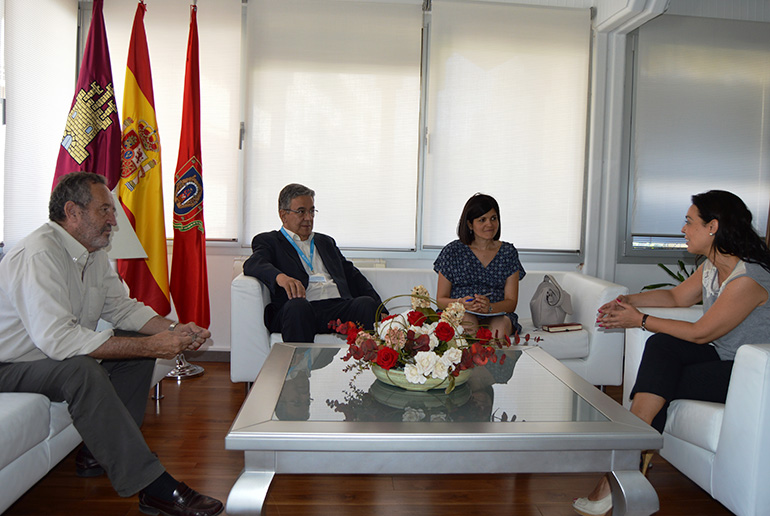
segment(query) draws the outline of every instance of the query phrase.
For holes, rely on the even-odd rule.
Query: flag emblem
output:
[[[90,84],[90,90],[82,89],[77,93],[75,101],[67,118],[63,139],[61,145],[80,166],[91,155],[86,148],[99,133],[109,128],[113,124],[112,113],[117,114],[112,83],[108,84],[105,90],[95,81]]]
[[[196,226],[203,232],[202,221],[197,217],[203,208],[202,202],[203,198],[202,178],[199,170],[200,166],[198,160],[193,157],[188,163],[186,171],[177,177],[175,185],[174,211],[175,217],[174,228],[186,231]]]
[[[124,122],[123,151],[121,163],[121,176],[125,183],[126,188],[130,191],[134,190],[141,179],[145,177],[149,171],[156,167],[159,162],[151,156],[160,152],[159,139],[156,130],[145,120],[138,120],[136,131],[130,127],[135,123],[133,119],[128,116]]]

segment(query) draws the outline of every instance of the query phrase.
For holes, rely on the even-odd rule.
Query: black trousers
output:
[[[723,403],[726,399],[733,363],[733,361],[724,361],[720,359],[714,347],[707,344],[697,344],[664,334],[654,334],[647,341],[638,372],[636,383],[631,394],[631,399],[638,392],[655,394],[665,399],[666,403],[653,420],[652,426],[662,433],[665,426],[668,407],[671,401],[678,399],[687,399]]]
[[[285,303],[268,324],[269,331],[282,333],[285,342],[313,342],[316,334],[331,333],[328,324],[331,320],[351,321],[362,324],[365,329],[372,329],[379,304],[375,299],[367,296],[362,296],[350,299],[335,298],[315,301],[309,301],[304,298],[291,299]]]
[[[22,392],[39,393],[56,402],[66,401],[75,427],[86,445],[104,469],[118,494],[125,497],[135,494],[160,476],[166,470],[148,448],[139,427],[143,421],[155,360],[147,359],[98,361],[88,356],[78,356],[60,361],[47,359],[28,362],[0,363],[0,392]]]

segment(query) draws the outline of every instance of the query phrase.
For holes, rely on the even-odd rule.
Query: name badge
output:
[[[321,283],[325,282],[325,279],[323,275],[317,274],[315,275],[311,275],[309,278],[309,282],[312,283]]]

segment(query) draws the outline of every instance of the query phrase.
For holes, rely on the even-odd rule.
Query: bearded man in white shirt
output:
[[[85,443],[76,460],[79,476],[93,476],[106,472],[118,494],[125,497],[139,493],[140,510],[148,514],[215,516],[223,511],[221,502],[191,489],[168,474],[156,456],[149,450],[139,429],[143,420],[155,358],[172,358],[185,350],[195,350],[211,336],[209,331],[192,323],[180,324],[158,315],[150,308],[128,297],[103,248],[109,244],[112,227],[117,226],[113,197],[101,176],[86,171],[64,175],[52,192],[49,204],[49,221],[18,243],[0,263],[0,391],[41,393],[53,401],[66,401],[75,426]],[[131,336],[118,336],[111,330],[96,332],[96,324],[100,318],[112,323],[115,328],[132,332]]]

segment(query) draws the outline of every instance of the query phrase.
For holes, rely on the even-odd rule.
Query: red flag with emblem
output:
[[[180,147],[175,175],[173,224],[174,234],[170,289],[179,320],[183,322],[194,322],[202,327],[209,328],[210,318],[207,273],[205,231],[203,212],[203,189],[200,132],[200,93],[197,18],[197,7],[193,5],[190,12],[190,25],[186,66]]]
[[[60,177],[71,172],[82,171],[89,171],[105,176],[109,190],[113,189],[118,181],[120,169],[120,154],[121,124],[116,105],[111,70],[109,51],[103,16],[103,0],[94,0],[91,23],[72,104],[67,120],[56,165],[53,187],[57,184]]]

